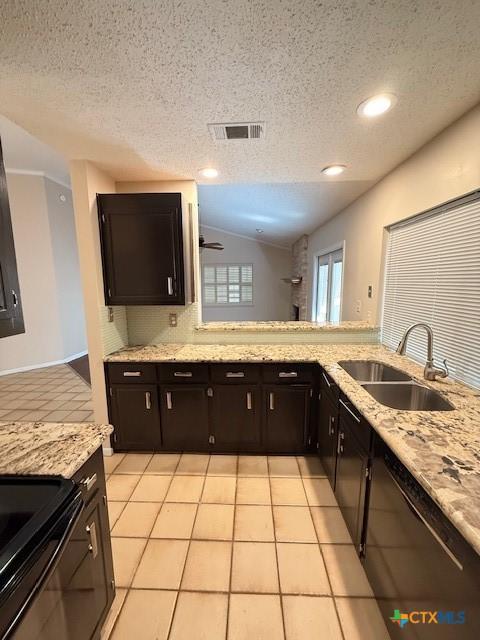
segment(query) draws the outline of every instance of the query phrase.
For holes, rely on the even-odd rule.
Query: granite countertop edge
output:
[[[232,345],[170,344],[128,347],[104,358],[108,362],[308,362],[321,364],[369,423],[419,482],[476,551],[480,554],[480,429],[480,391],[449,379],[427,382],[422,378],[423,367],[404,356],[399,356],[382,345],[374,344],[236,344]],[[363,359],[380,361],[405,371],[416,381],[437,391],[454,405],[455,410],[444,412],[421,412],[395,410],[380,404],[339,366],[338,360]]]
[[[2,454],[0,460],[0,475],[58,475],[68,479],[72,478],[75,474],[113,431],[113,426],[105,424],[85,423],[6,422],[0,422],[0,450]]]

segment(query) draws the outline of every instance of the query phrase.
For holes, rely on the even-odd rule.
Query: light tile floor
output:
[[[300,457],[116,454],[105,460],[117,593],[114,605],[103,630],[102,640],[292,640],[388,640],[388,633],[328,482],[317,459]]]
[[[74,370],[67,365],[63,364],[4,376],[0,376],[0,421],[35,421],[58,422],[91,422],[93,418],[91,394],[91,388]]]

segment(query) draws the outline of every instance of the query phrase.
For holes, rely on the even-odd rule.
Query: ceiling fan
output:
[[[223,250],[224,246],[219,242],[213,242],[209,243],[205,242],[205,239],[203,235],[199,235],[199,245],[200,249],[204,249]]]

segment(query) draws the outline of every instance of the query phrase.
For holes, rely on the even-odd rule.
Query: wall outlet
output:
[[[361,300],[357,300],[356,303],[355,307],[355,311],[357,314],[361,314],[361,306],[362,308]]]
[[[372,298],[373,292],[373,290],[372,285],[369,285],[368,288],[368,298]]]
[[[177,327],[177,314],[175,313],[170,313],[169,316],[169,326],[172,327]]]

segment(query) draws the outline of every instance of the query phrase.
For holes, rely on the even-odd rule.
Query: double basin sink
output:
[[[408,411],[449,411],[455,408],[437,392],[414,381],[405,373],[395,368],[380,362],[372,361],[352,360],[350,361],[339,361],[338,364],[368,392],[375,400],[384,405],[396,409]]]

